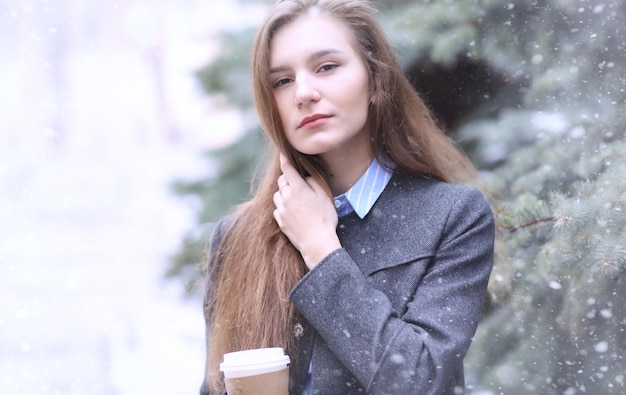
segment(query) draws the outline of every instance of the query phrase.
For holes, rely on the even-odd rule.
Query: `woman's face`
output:
[[[288,141],[292,147],[302,153],[330,159],[329,155],[340,156],[369,149],[370,144],[367,126],[369,79],[368,72],[355,47],[355,40],[350,29],[332,17],[318,14],[302,16],[279,29],[273,38],[270,51],[270,79],[281,122]]]

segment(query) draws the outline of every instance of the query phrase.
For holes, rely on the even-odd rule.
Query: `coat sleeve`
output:
[[[385,293],[373,287],[345,249],[338,249],[326,257],[295,286],[290,295],[291,301],[315,328],[333,354],[352,374],[369,393],[409,393],[432,394],[455,393],[455,384],[462,383],[463,360],[475,331],[482,312],[487,285],[493,261],[494,223],[490,207],[478,191],[466,187],[448,208],[448,214],[433,255],[425,259],[407,263],[428,265],[422,279],[415,279],[417,285],[402,314],[394,308]]]
[[[209,344],[208,339],[210,327],[211,313],[210,301],[212,297],[213,285],[215,281],[214,276],[217,272],[214,267],[215,265],[219,265],[219,259],[216,255],[216,248],[220,241],[229,220],[229,216],[218,222],[214,228],[208,250],[207,257],[207,266],[204,289],[204,299],[203,306],[205,322],[205,341],[206,349],[205,358],[207,358],[205,365],[205,369],[203,382],[199,391],[200,395],[212,395],[208,383],[208,350]],[[221,392],[219,395],[225,394],[225,392]]]

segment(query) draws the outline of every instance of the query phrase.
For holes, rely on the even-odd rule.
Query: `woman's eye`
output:
[[[290,79],[288,78],[283,78],[278,80],[274,83],[274,87],[276,88],[281,86],[290,82]]]
[[[319,71],[323,72],[325,71],[329,71],[339,66],[335,64],[326,64],[322,66],[321,66],[319,70]]]

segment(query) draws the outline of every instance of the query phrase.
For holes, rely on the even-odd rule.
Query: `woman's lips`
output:
[[[298,126],[298,129],[305,127],[305,128],[309,128],[318,126],[324,123],[331,117],[330,115],[322,114],[314,114],[309,116],[308,116],[303,119]]]

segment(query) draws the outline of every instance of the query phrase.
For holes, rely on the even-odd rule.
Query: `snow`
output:
[[[0,10],[0,138],[0,395],[59,394],[124,395],[197,394],[204,368],[204,325],[200,298],[183,298],[182,283],[162,278],[170,256],[177,251],[182,234],[193,225],[194,214],[187,202],[171,194],[168,186],[178,178],[195,178],[211,173],[202,151],[234,141],[242,130],[238,112],[211,107],[211,100],[201,93],[191,73],[218,51],[211,38],[222,22],[234,25],[235,15],[245,15],[248,24],[256,21],[255,11],[235,12],[236,2],[193,2],[93,1],[90,6],[68,0],[55,3],[56,11],[43,2],[27,6],[17,1],[4,2]]]

